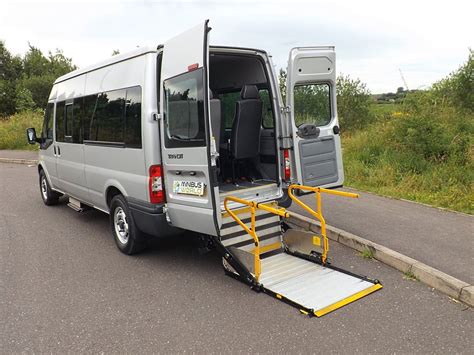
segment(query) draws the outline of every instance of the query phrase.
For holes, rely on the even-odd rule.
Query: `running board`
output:
[[[67,206],[71,208],[77,212],[81,213],[91,209],[89,206],[83,204],[78,200],[71,197],[69,197],[69,200]]]

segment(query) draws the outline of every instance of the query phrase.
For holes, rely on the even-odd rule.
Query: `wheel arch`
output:
[[[122,185],[116,181],[109,181],[106,183],[105,194],[105,200],[107,208],[110,210],[110,204],[114,196],[119,195],[126,197],[127,195]]]

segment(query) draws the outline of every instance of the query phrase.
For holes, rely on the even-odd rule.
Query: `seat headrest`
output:
[[[242,87],[241,94],[241,99],[258,99],[259,97],[259,93],[256,85],[245,85]]]

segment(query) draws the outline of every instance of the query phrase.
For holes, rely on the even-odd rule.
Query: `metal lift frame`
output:
[[[255,226],[255,217],[257,208],[285,218],[293,217],[298,219],[298,215],[289,212],[284,208],[275,208],[264,203],[258,203],[231,196],[226,197],[224,201],[224,207],[227,213],[253,238],[255,247],[253,250],[254,258],[254,265],[255,275],[251,274],[244,265],[230,255],[228,252],[224,254],[224,258],[232,264],[235,268],[243,282],[250,284],[254,290],[263,292],[299,309],[301,313],[306,315],[320,317],[382,288],[381,284],[378,280],[358,275],[340,268],[331,265],[328,261],[327,255],[329,250],[329,245],[326,233],[326,223],[322,214],[321,201],[321,193],[329,194],[353,198],[359,198],[358,194],[315,187],[294,184],[289,186],[288,191],[289,197],[320,222],[321,228],[322,246],[323,252],[319,255],[307,255],[303,253],[291,251],[285,246],[285,252],[296,257],[315,263],[344,274],[372,283],[372,286],[326,307],[316,310],[308,308],[286,297],[267,288],[259,282],[261,271],[261,265],[260,254],[273,248],[273,244],[268,246],[260,247],[260,243]],[[251,215],[250,228],[228,207],[229,200],[249,207]],[[314,192],[317,206],[315,210],[310,207],[295,196],[293,190],[300,190],[308,192]],[[237,262],[235,267],[233,262]],[[239,271],[243,271],[242,275]]]

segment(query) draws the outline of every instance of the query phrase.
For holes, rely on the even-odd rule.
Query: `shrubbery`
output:
[[[472,87],[473,56],[471,51],[468,60],[463,66],[446,78],[433,85],[432,89],[408,94],[402,104],[391,105],[392,113],[376,114],[374,123],[363,130],[358,130],[343,135],[344,157],[347,184],[380,193],[417,200],[470,213],[474,212],[474,195],[473,191],[474,171],[473,157],[474,117],[471,101],[464,99],[470,95],[467,91]]]
[[[27,111],[13,115],[7,118],[0,118],[0,149],[23,149],[34,150],[38,149],[38,145],[31,145],[27,143],[26,129],[30,127],[34,127],[39,135],[42,129],[43,113],[38,110],[36,111]]]

